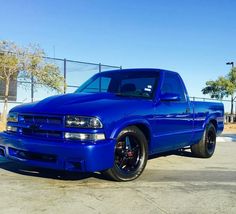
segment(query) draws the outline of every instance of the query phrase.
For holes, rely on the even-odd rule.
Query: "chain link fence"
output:
[[[46,62],[56,65],[59,69],[61,73],[65,80],[64,93],[71,93],[75,91],[82,83],[95,74],[99,72],[110,70],[119,69],[123,68],[120,66],[107,65],[100,63],[95,63],[87,62],[72,60],[57,58],[45,57]],[[9,109],[13,107],[18,104],[27,103],[43,99],[43,98],[57,94],[57,92],[37,83],[34,83],[33,78],[29,81],[25,81],[19,78],[15,82],[11,81],[11,86],[15,86],[9,89],[13,91],[16,86],[17,95],[15,91],[8,97],[9,101]],[[3,92],[5,90],[5,86],[3,82],[4,81],[0,81],[0,88]],[[4,97],[0,95],[0,113],[1,111]]]
[[[95,63],[78,61],[65,59],[46,57],[45,60],[50,63],[54,64],[59,67],[61,73],[65,80],[64,94],[65,93],[71,93],[75,91],[78,87],[90,77],[99,72],[110,70],[118,69],[122,69],[122,67],[120,66],[107,65],[99,63]],[[39,85],[35,85],[32,89],[32,83],[30,83],[31,85],[31,101],[38,100],[51,95],[55,94],[56,93],[47,88]]]
[[[99,72],[110,70],[118,69],[122,69],[122,66],[117,66],[107,65],[99,63],[94,63],[63,59],[57,58],[45,57],[46,62],[53,64],[59,67],[61,74],[65,80],[64,93],[69,93],[73,92],[85,81],[90,77]],[[46,97],[57,94],[58,93],[40,84],[34,83],[33,79],[30,81],[23,81],[22,79],[18,78],[16,83],[10,85],[17,85],[17,95],[15,101],[13,97],[9,96],[9,103],[14,104],[31,102],[35,101],[40,100]],[[2,81],[1,86],[3,91],[4,86]],[[3,95],[0,99],[3,100]]]

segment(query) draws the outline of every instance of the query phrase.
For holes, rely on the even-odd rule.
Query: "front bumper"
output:
[[[114,163],[114,157],[115,139],[108,139],[95,142],[97,143],[89,142],[81,142],[51,141],[16,135],[5,133],[0,133],[0,156],[3,156],[9,159],[22,162],[32,166],[48,168],[60,170],[73,171],[88,172],[92,172],[99,171],[111,168]]]

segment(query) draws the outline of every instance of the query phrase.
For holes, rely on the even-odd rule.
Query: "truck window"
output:
[[[146,93],[146,96],[151,97],[153,93],[153,88],[155,85],[155,83],[156,79],[152,77],[136,77],[138,78],[134,78],[122,79],[120,83],[119,90],[120,93],[127,93],[134,92],[142,94],[142,93]]]
[[[184,89],[182,83],[180,79],[176,74],[172,74],[166,73],[164,79],[164,80],[161,91],[162,94],[169,93],[175,93],[179,95],[181,99],[181,101],[186,101],[186,99]]]
[[[82,91],[85,92],[89,93],[100,92],[107,92],[108,90],[109,85],[111,80],[111,78],[107,77],[100,77],[96,79],[87,86],[89,87],[87,87]],[[101,90],[100,88],[101,85]]]
[[[159,72],[127,72],[117,71],[119,72],[114,72],[108,73],[104,72],[96,75],[91,78],[80,87],[76,91],[75,93],[83,92],[92,93],[102,92],[109,93],[113,93],[118,96],[137,97],[150,99],[152,98],[158,83],[159,79]]]

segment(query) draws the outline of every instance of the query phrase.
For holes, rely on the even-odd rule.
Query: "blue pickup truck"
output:
[[[49,97],[41,101],[18,106],[11,109],[8,115],[7,128],[5,132],[0,133],[0,155],[12,160],[23,162],[32,166],[63,170],[82,172],[92,172],[99,171],[108,175],[116,181],[129,181],[137,178],[144,171],[149,155],[190,147],[194,156],[208,158],[213,155],[216,143],[216,136],[222,133],[224,126],[223,120],[224,110],[222,103],[190,101],[183,81],[178,73],[159,69],[125,69],[98,73],[87,81],[73,93]]]

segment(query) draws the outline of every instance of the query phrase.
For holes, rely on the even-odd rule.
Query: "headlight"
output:
[[[7,122],[18,122],[18,113],[14,112],[9,112],[9,114],[7,116]]]
[[[66,127],[70,127],[83,128],[102,128],[103,126],[101,122],[98,118],[94,117],[90,117],[76,116],[66,116]]]
[[[66,132],[64,136],[65,136],[65,139],[77,140],[84,141],[92,141],[103,140],[105,139],[105,135],[102,133],[93,134],[85,133],[74,133]]]
[[[9,126],[7,126],[7,131],[10,132],[17,132],[17,127]]]

